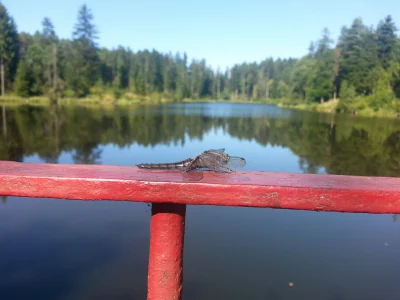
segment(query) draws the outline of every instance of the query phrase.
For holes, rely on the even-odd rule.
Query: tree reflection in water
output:
[[[220,115],[193,113],[180,109],[171,110],[169,105],[153,106],[139,106],[135,108],[117,108],[110,110],[72,106],[56,106],[46,107],[23,105],[16,107],[7,107],[6,129],[8,134],[0,136],[0,160],[23,161],[24,157],[35,154],[46,162],[57,163],[62,152],[73,152],[74,163],[95,164],[101,163],[102,146],[110,144],[123,148],[134,143],[145,146],[166,145],[171,144],[182,145],[187,142],[186,138],[201,140],[209,130],[220,129],[231,136],[243,140],[254,140],[261,145],[279,146],[288,148],[298,157],[301,170],[306,173],[316,173],[322,166],[328,173],[335,174],[372,176],[400,176],[400,121],[392,119],[364,118],[339,115],[334,116],[308,112],[299,112],[291,111],[283,117],[276,115],[270,116],[259,114],[253,116],[243,113],[243,117],[236,112],[231,116],[227,113]]]

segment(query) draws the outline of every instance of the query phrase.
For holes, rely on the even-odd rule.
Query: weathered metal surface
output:
[[[204,172],[201,180],[191,181],[179,171],[170,171],[142,170],[135,167],[125,167],[98,165],[35,164],[0,161],[0,195],[86,200],[112,200],[163,203],[178,203],[182,204],[262,207],[325,211],[380,213],[400,213],[400,178],[369,177],[260,172],[238,172],[227,174]],[[197,174],[193,171],[188,173]]]
[[[169,204],[157,203],[152,205],[152,212],[150,236],[150,249],[148,273],[148,291],[147,300],[161,300],[166,299],[177,300],[181,299],[183,274],[182,268],[185,222],[186,205],[176,204]]]

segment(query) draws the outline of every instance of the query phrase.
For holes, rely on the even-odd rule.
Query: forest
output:
[[[324,105],[334,102],[336,110],[354,112],[365,110],[374,111],[387,111],[400,114],[400,40],[395,23],[390,15],[383,18],[376,27],[365,25],[361,18],[355,18],[350,26],[343,26],[336,45],[331,37],[328,29],[324,28],[319,39],[311,42],[306,55],[300,58],[268,58],[258,63],[239,63],[225,70],[211,68],[204,59],[188,60],[186,53],[161,53],[155,50],[143,50],[135,52],[126,47],[118,46],[113,50],[98,46],[98,33],[91,10],[85,4],[79,8],[71,39],[59,39],[50,17],[43,18],[41,29],[33,34],[18,31],[16,22],[6,8],[0,2],[0,76],[2,97],[14,96],[25,97],[45,96],[52,98],[73,98],[77,101],[89,98],[112,102],[121,99],[129,101],[174,101],[210,99],[226,101],[257,102],[290,105]]]

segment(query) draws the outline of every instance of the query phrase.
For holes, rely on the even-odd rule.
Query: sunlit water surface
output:
[[[339,174],[369,176],[400,176],[400,122],[396,120],[359,118],[293,111],[262,105],[204,103],[145,106],[131,108],[107,109],[75,107],[7,107],[7,121],[0,134],[0,159],[29,162],[108,164],[129,166],[142,162],[158,162],[179,161],[211,148],[225,148],[228,153],[246,158],[245,170]],[[188,206],[187,213],[184,260],[184,299],[265,299],[276,300],[299,299],[356,300],[399,299],[400,291],[400,226],[396,215],[347,214],[265,209],[200,206]],[[136,203],[67,201],[63,200],[4,197],[0,209],[0,299],[146,299],[150,209],[147,204]]]

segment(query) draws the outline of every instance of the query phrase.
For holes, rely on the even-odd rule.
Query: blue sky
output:
[[[319,39],[323,28],[327,27],[336,41],[342,26],[349,26],[355,17],[361,17],[366,25],[375,27],[386,15],[391,14],[397,26],[400,27],[400,0],[338,0],[334,1],[314,0],[259,0],[231,1],[221,0],[184,1],[150,0],[143,1],[115,0],[111,1],[99,0],[71,0],[65,1],[35,0],[0,0],[6,7],[17,23],[18,30],[32,33],[40,29],[42,19],[47,16],[52,20],[59,37],[70,39],[80,5],[84,3],[90,8],[99,31],[99,45],[109,48],[114,48],[120,45],[129,47],[134,51],[145,49],[155,49],[162,52],[186,52],[190,58],[205,58],[208,64],[215,68],[220,67],[224,69],[237,63],[259,61],[271,56],[275,58],[301,57],[306,54],[310,42]]]

